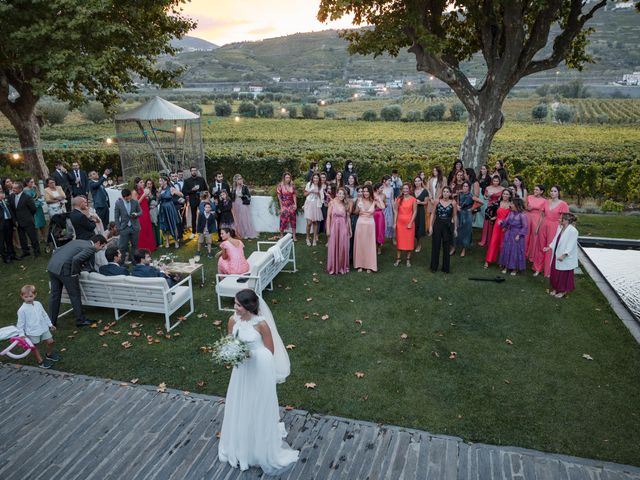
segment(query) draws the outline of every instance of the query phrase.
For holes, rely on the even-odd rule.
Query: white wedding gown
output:
[[[254,328],[264,317],[254,316],[246,322],[236,316],[233,331],[233,335],[248,343],[251,351],[251,356],[233,369],[227,393],[218,453],[220,461],[227,462],[234,468],[239,466],[242,471],[254,466],[260,467],[267,475],[278,475],[297,461],[299,452],[289,447],[283,439],[286,435],[284,424],[280,422],[276,383],[276,368],[273,355],[264,345],[261,334]]]

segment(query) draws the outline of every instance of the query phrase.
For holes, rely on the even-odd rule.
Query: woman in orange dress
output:
[[[527,205],[528,231],[525,246],[525,254],[529,261],[533,263],[534,276],[536,276],[544,269],[544,254],[543,249],[545,245],[540,244],[540,228],[542,224],[544,208],[547,202],[543,195],[544,191],[544,186],[540,185],[536,185],[533,190],[533,194],[527,196]]]
[[[501,195],[501,199],[495,214],[495,217],[490,217],[493,222],[493,230],[491,234],[491,239],[487,251],[485,259],[484,268],[488,268],[489,264],[497,261],[500,253],[504,236],[504,232],[502,225],[508,216],[511,210],[511,205],[513,198],[512,192],[508,189],[504,189]]]
[[[394,266],[398,266],[401,261],[401,255],[402,251],[406,251],[406,263],[407,267],[411,267],[411,254],[414,248],[415,232],[415,222],[417,211],[417,199],[411,194],[411,188],[409,183],[404,183],[402,187],[402,192],[400,197],[394,201],[394,221],[396,236],[396,246],[397,252]]]
[[[567,203],[560,199],[560,187],[554,184],[549,191],[549,199],[544,206],[543,215],[543,220],[539,232],[539,244],[542,249],[551,244],[557,232],[561,218],[563,213],[569,213],[569,207]],[[553,251],[549,250],[544,253],[544,273],[545,277],[549,278],[551,273],[551,262],[553,255]]]
[[[357,199],[355,205],[354,213],[358,215],[354,237],[354,242],[353,265],[360,273],[364,268],[369,273],[377,270],[376,237],[374,217],[375,203],[373,196],[373,189],[371,185],[365,185],[362,189],[362,198]]]

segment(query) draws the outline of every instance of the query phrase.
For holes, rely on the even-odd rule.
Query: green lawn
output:
[[[640,239],[640,215],[600,215],[578,214],[578,220],[577,227],[581,235],[586,236]]]
[[[414,267],[393,267],[393,246],[385,246],[377,274],[355,273],[335,278],[324,273],[325,248],[296,243],[299,273],[278,275],[275,291],[265,293],[285,343],[296,345],[290,352],[293,373],[279,389],[280,403],[311,411],[420,428],[436,433],[458,435],[468,441],[511,445],[640,465],[640,381],[640,349],[588,276],[577,276],[577,291],[566,299],[550,298],[545,292],[547,280],[526,274],[500,284],[469,281],[470,276],[490,277],[499,273],[495,267],[486,272],[481,268],[483,250],[475,248],[469,257],[452,259],[452,274],[432,274],[427,268],[430,242],[426,240],[424,250],[414,258]],[[156,333],[164,321],[157,315],[130,314],[113,327],[117,334],[98,335],[104,325],[113,319],[111,310],[87,309],[88,316],[101,322],[96,329],[76,330],[70,317],[61,318],[56,338],[64,357],[57,367],[61,370],[148,384],[166,383],[170,387],[196,392],[225,395],[230,371],[212,367],[209,356],[199,350],[220,336],[229,314],[217,312],[214,290],[214,262],[206,259],[207,281],[205,288],[195,287],[196,312],[167,338]],[[5,298],[5,324],[13,323],[20,302],[19,287],[27,281],[38,284],[41,302],[47,306],[46,260],[29,258],[17,265],[5,266],[0,286]],[[583,217],[580,221],[595,235],[611,228],[606,222],[625,222],[620,232],[638,231],[637,217],[633,218],[634,231],[626,223],[632,217]],[[195,244],[192,240],[180,252],[181,258],[192,256]],[[160,340],[149,346],[147,333]],[[315,390],[304,388],[307,381],[317,384]],[[133,348],[123,349],[121,342],[131,341]],[[127,336],[133,330],[142,332],[141,337]],[[247,242],[249,252],[255,248],[255,242]],[[364,378],[356,378],[355,372],[364,372]],[[131,322],[144,324],[134,330]]]

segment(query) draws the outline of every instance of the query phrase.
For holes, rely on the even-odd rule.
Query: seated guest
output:
[[[79,240],[90,240],[95,234],[96,224],[101,221],[97,215],[88,216],[85,212],[88,212],[88,206],[87,199],[82,196],[73,197],[72,204],[73,211],[70,214],[70,219],[75,232],[75,238]]]
[[[99,273],[103,275],[109,276],[124,275],[129,275],[129,270],[125,267],[120,264],[122,257],[121,253],[117,246],[112,245],[108,247],[105,251],[105,256],[108,263],[99,267]]]
[[[220,245],[220,251],[215,255],[218,260],[218,273],[223,274],[242,274],[250,272],[250,267],[244,255],[244,245],[241,240],[237,238],[235,231],[232,228],[224,227],[219,230],[220,237],[223,241]]]
[[[152,259],[149,250],[145,249],[140,249],[134,253],[134,267],[131,272],[131,276],[138,277],[144,277],[157,278],[155,277],[165,278],[169,286],[170,287],[175,286],[176,280],[159,269],[151,265]]]

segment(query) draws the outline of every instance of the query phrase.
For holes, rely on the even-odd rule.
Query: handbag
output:
[[[492,203],[486,208],[485,213],[485,220],[491,220],[492,218],[496,217],[498,208],[499,208],[499,201],[497,202]]]

